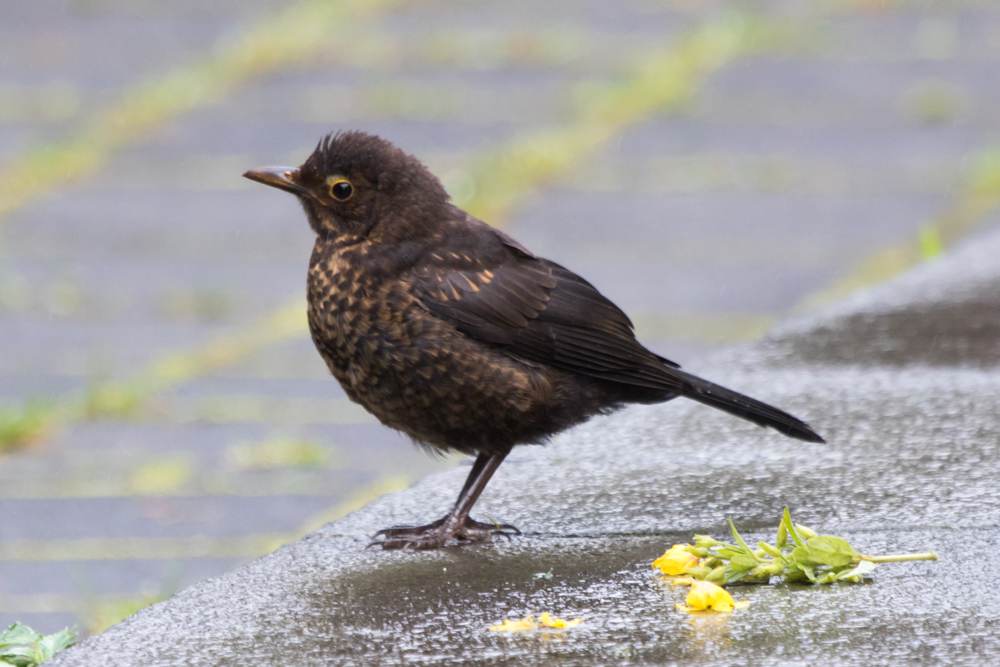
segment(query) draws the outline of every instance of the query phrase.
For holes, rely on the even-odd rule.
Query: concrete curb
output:
[[[571,664],[639,663],[792,664],[834,657],[839,664],[969,663],[1000,652],[1000,607],[983,579],[997,583],[1000,500],[994,486],[1000,472],[999,374],[1000,268],[1000,232],[964,244],[940,260],[816,314],[786,323],[762,342],[717,354],[690,370],[791,410],[827,436],[830,446],[801,444],[688,402],[633,408],[573,430],[546,448],[522,448],[503,465],[475,512],[518,525],[527,534],[512,541],[426,553],[388,553],[363,549],[370,534],[381,526],[430,520],[447,509],[465,476],[462,468],[430,476],[410,489],[390,495],[228,575],[200,583],[57,656],[51,665],[298,664],[539,664],[558,659]],[[944,562],[880,568],[872,586],[806,587],[772,586],[741,590],[752,610],[704,623],[672,611],[677,593],[652,580],[647,563],[671,543],[705,531],[721,534],[727,513],[750,533],[773,526],[783,505],[791,504],[798,520],[865,545],[866,552],[937,549]],[[489,633],[487,625],[532,611],[583,617],[585,623],[553,641]],[[549,570],[552,580],[533,577]]]

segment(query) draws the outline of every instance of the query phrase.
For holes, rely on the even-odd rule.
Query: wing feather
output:
[[[557,264],[519,252],[507,254],[498,264],[456,267],[443,253],[434,255],[440,265],[424,266],[411,277],[414,292],[428,310],[449,321],[466,334],[501,346],[511,355],[603,379],[659,389],[676,386],[677,382],[665,371],[663,361],[637,343],[629,318],[589,283]]]
[[[408,277],[415,297],[430,313],[451,323],[467,336],[497,346],[513,357],[620,384],[649,389],[650,400],[658,401],[680,394],[764,426],[772,427],[790,436],[813,442],[823,441],[806,423],[773,407],[678,370],[680,366],[647,350],[636,340],[631,319],[587,281],[559,265],[536,256],[508,236],[493,230],[494,237],[472,234],[467,237],[469,243],[483,243],[484,238],[493,238],[493,245],[430,255]],[[467,216],[465,223],[491,229]],[[449,241],[462,243],[461,233]]]

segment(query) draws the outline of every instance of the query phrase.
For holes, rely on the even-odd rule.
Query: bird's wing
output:
[[[677,385],[676,379],[666,372],[665,364],[676,365],[646,350],[635,338],[631,321],[622,311],[584,279],[555,263],[535,257],[519,246],[510,246],[511,251],[503,254],[500,261],[485,262],[469,254],[436,253],[434,262],[424,263],[414,270],[410,280],[418,300],[434,315],[450,322],[464,333],[481,341],[497,345],[513,356],[602,379],[661,390]]]
[[[805,441],[824,442],[807,424],[774,407],[679,370],[679,366],[645,349],[635,338],[632,323],[622,311],[584,279],[557,264],[535,256],[507,236],[496,232],[504,250],[484,253],[440,250],[416,265],[409,278],[415,297],[433,315],[449,322],[466,335],[497,346],[514,357],[613,382],[647,388],[660,399],[679,394]]]

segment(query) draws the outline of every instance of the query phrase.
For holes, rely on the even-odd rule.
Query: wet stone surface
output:
[[[654,537],[623,536],[598,541],[573,538],[550,540],[524,539],[517,544],[476,548],[454,553],[397,557],[376,570],[349,571],[294,600],[297,606],[276,622],[264,622],[257,628],[259,640],[250,650],[251,659],[278,659],[284,649],[295,647],[294,664],[464,663],[481,661],[487,664],[537,664],[554,659],[568,659],[570,664],[607,664],[611,662],[729,664],[738,656],[741,664],[777,664],[827,658],[844,651],[860,664],[890,664],[904,658],[951,660],[980,655],[1000,647],[994,634],[1000,618],[988,611],[965,620],[963,646],[935,643],[929,635],[947,617],[973,612],[990,601],[988,592],[980,591],[959,601],[948,594],[944,573],[927,564],[901,566],[875,583],[819,589],[807,586],[733,586],[734,599],[751,602],[750,607],[730,616],[681,614],[675,608],[685,591],[651,572],[647,563],[661,553],[665,540],[684,538],[665,534]],[[486,631],[490,624],[542,610],[556,609],[563,618],[583,617],[584,623],[571,630],[547,634],[509,635]],[[932,536],[920,531],[890,537],[861,533],[845,534],[849,540],[888,550],[918,549]],[[953,536],[941,547],[986,548],[991,535],[978,531]],[[888,585],[901,608],[887,615],[883,591]],[[533,574],[550,572],[553,579],[533,579]],[[941,566],[970,566],[953,560]]]
[[[804,336],[797,322],[789,322],[765,338],[759,347],[767,356],[770,363],[795,365],[804,361],[837,365],[932,366],[956,366],[994,370],[1000,363],[1000,265],[996,262],[1000,246],[996,234],[981,234],[961,248],[946,262],[927,263],[889,288],[877,289],[832,308],[824,318],[806,323],[810,335]],[[954,271],[955,264],[963,267],[961,272]]]
[[[881,364],[877,354],[837,366],[807,360],[773,369],[776,344],[771,340],[715,355],[695,371],[804,416],[829,441],[825,446],[799,443],[685,402],[630,409],[565,434],[549,447],[519,449],[503,466],[477,505],[477,514],[518,525],[526,534],[510,541],[424,553],[365,550],[371,532],[396,523],[424,522],[446,509],[466,471],[462,468],[433,475],[407,491],[395,493],[231,574],[197,585],[58,656],[53,665],[239,664],[256,661],[298,665],[321,664],[613,664],[797,665],[812,662],[859,665],[977,664],[1000,651],[1000,605],[995,594],[1000,538],[1000,413],[996,410],[1000,376],[990,368]],[[694,532],[725,536],[725,516],[732,515],[749,540],[769,539],[785,504],[800,522],[847,539],[864,554],[936,551],[938,563],[882,564],[864,584],[732,586],[733,597],[751,604],[729,615],[680,613],[674,607],[686,594],[651,571],[649,563],[671,544],[688,540]],[[787,347],[856,318],[857,313],[921,312],[970,282],[1000,239],[995,233],[958,249],[949,257],[811,318],[788,324],[781,339]],[[487,630],[493,623],[543,612],[584,621],[568,631],[507,635]]]

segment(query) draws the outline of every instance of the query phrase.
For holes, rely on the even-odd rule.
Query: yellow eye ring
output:
[[[330,196],[334,199],[341,202],[349,200],[354,194],[355,190],[353,186],[348,180],[341,177],[333,177],[328,180]]]

